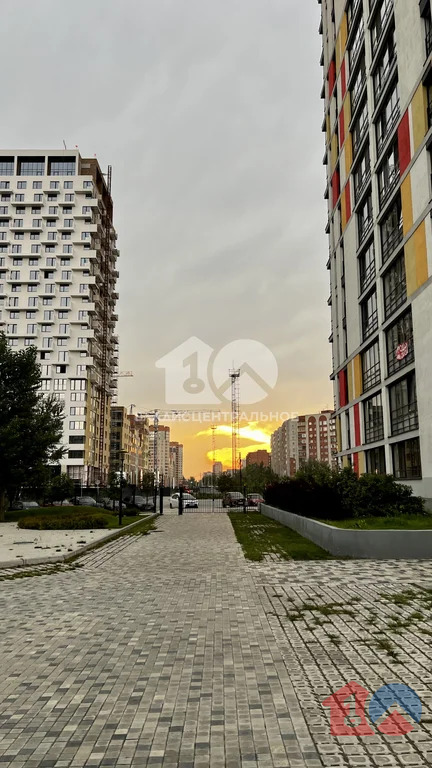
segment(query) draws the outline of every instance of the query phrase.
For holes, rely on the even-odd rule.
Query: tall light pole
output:
[[[123,494],[123,485],[124,463],[124,459],[127,452],[124,448],[119,451],[120,461],[120,483],[119,506],[119,528],[122,524],[122,516]]]

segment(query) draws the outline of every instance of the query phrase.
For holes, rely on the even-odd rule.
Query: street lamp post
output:
[[[120,461],[120,483],[119,506],[119,528],[122,524],[122,516],[123,494],[123,483],[124,465],[124,461],[126,450],[123,449],[119,451]]]

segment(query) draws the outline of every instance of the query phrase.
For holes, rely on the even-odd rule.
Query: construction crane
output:
[[[231,380],[231,401],[232,423],[232,473],[234,477],[236,473],[239,436],[239,387],[240,369],[233,369],[228,372]]]

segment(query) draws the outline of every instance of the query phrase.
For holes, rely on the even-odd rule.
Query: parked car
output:
[[[152,498],[148,498],[141,496],[135,496],[135,501],[133,506],[137,507],[140,510],[150,510],[154,509],[154,502]],[[131,503],[132,505],[132,500]]]
[[[12,509],[19,510],[24,510],[28,509],[39,508],[40,505],[35,501],[17,501],[12,505]]]
[[[188,493],[183,493],[183,509],[190,508],[198,508],[198,501],[192,494]],[[178,508],[179,504],[180,493],[176,492],[171,496],[170,501],[170,509]]]
[[[61,506],[65,507],[69,506],[73,506],[73,502],[68,500],[64,500],[63,502],[57,501],[52,502],[52,505],[55,506]]]
[[[97,506],[97,503],[95,499],[91,497],[87,496],[81,496],[77,497],[76,501],[78,505],[89,506]]]
[[[247,506],[254,506],[258,507],[259,503],[264,503],[264,500],[260,494],[256,493],[251,493],[247,495]]]
[[[245,498],[242,493],[238,492],[228,492],[223,495],[222,501],[222,505],[224,508],[229,507],[234,507],[243,506]]]

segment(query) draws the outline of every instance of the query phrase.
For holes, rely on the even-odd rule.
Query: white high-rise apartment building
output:
[[[319,413],[303,415],[285,421],[271,436],[271,466],[273,471],[280,476],[292,476],[309,460],[322,461],[333,467],[337,448],[336,429],[334,413],[330,411],[323,411]]]
[[[332,328],[333,374],[340,464],[352,464],[357,472],[393,473],[397,479],[409,482],[417,494],[432,499],[432,222],[431,150],[432,146],[432,21],[430,0],[322,0],[322,50],[325,150],[327,181],[329,252],[327,266],[330,272]]]
[[[167,488],[170,484],[171,473],[170,466],[170,427],[162,425],[158,425],[157,434],[154,426],[150,426],[150,471],[154,471],[156,483],[163,483]],[[156,440],[156,452],[155,449],[155,435],[157,435]]]
[[[83,159],[78,151],[2,150],[0,158],[0,328],[6,335],[10,345],[18,349],[32,345],[37,347],[42,376],[42,392],[55,394],[64,404],[65,414],[63,443],[67,450],[62,463],[62,471],[86,485],[105,481],[108,473],[111,392],[116,385],[117,339],[114,334],[116,293],[116,235],[112,222],[112,203],[109,177],[107,183],[96,159]]]

